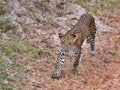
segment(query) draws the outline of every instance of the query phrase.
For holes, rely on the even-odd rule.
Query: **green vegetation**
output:
[[[91,2],[89,1],[91,0],[74,0],[75,5],[76,4],[80,4],[83,8],[86,8],[89,12],[90,10],[90,8],[86,5]]]
[[[17,34],[17,26],[10,21],[10,19],[6,18],[2,18],[1,16],[0,21],[0,90],[14,90],[13,84],[10,85],[10,82],[8,78],[15,80],[16,83],[17,81],[17,84],[20,84],[20,79],[21,81],[23,77],[22,76],[22,72],[23,74],[26,70],[25,66],[22,64],[25,64],[20,61],[21,58],[18,58],[18,56],[24,53],[29,56],[29,57],[34,58],[38,57],[39,51],[39,49],[37,48],[32,44],[28,41],[24,39],[21,39]],[[23,26],[23,31],[26,32],[27,32],[27,26]],[[14,76],[13,72],[17,74]],[[13,77],[10,76],[13,74]],[[11,32],[12,30],[12,34]]]
[[[113,56],[119,55],[118,54],[118,52],[117,51],[113,51],[109,53]]]
[[[5,73],[1,73],[0,76],[0,83],[4,81],[7,77],[7,74]]]
[[[9,56],[13,54],[15,52],[20,52],[18,53],[25,52],[31,54],[32,57],[36,57],[38,52],[38,49],[36,48],[26,40],[19,39],[19,38],[16,34],[16,30],[14,33],[13,37],[10,36],[9,33],[7,33],[8,30],[12,30],[16,29],[16,25],[12,24],[10,20],[9,19],[1,18],[0,19],[0,42],[1,40],[0,44],[0,46],[1,44],[0,49],[3,55]],[[3,35],[4,37],[4,35],[10,39],[5,41],[4,40]],[[24,26],[23,28],[25,32],[27,29],[28,28]]]
[[[0,31],[5,32],[9,31],[10,30],[14,30],[16,27],[16,25],[11,23],[10,19],[6,18],[8,19],[4,18],[0,18]]]
[[[90,0],[74,0],[75,5],[76,4],[79,4],[83,6],[87,4],[86,3],[90,2]]]
[[[10,11],[6,4],[4,3],[0,3],[0,15],[3,15],[9,12]]]
[[[83,7],[88,11],[93,13],[93,14],[97,15],[102,14],[99,12],[106,12],[103,14],[110,13],[108,14],[112,13],[115,13],[116,11],[116,9],[118,9],[120,4],[119,0],[94,0],[96,1],[88,0],[75,0],[74,2],[75,4],[79,4]]]
[[[38,53],[38,49],[32,46],[33,45],[28,42],[24,40],[16,39],[11,39],[13,40],[6,42],[8,43],[4,42],[3,46],[2,51],[4,54],[4,55],[9,56],[16,52],[23,53],[23,52],[26,53],[30,54],[32,57],[36,57]]]
[[[33,11],[28,8],[26,8],[26,12],[27,16],[34,20],[36,20],[36,18],[33,12],[31,12]]]
[[[22,25],[22,29],[25,33],[29,30],[28,29],[27,25]]]
[[[93,9],[93,12],[96,16],[98,13],[98,8],[96,7]]]
[[[1,55],[0,56],[0,68],[7,69],[8,67],[8,62],[5,61]]]

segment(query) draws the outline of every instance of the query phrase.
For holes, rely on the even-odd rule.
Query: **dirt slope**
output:
[[[14,23],[18,25],[18,31],[22,33],[21,38],[26,39],[39,49],[39,56],[36,58],[32,58],[28,55],[23,53],[18,55],[19,56],[18,58],[19,62],[23,64],[27,70],[27,71],[22,74],[22,78],[21,81],[17,82],[12,81],[14,82],[12,83],[19,83],[16,87],[15,85],[15,90],[119,90],[120,88],[120,68],[119,70],[120,64],[120,32],[119,25],[114,26],[117,28],[110,27],[106,25],[96,17],[94,16],[96,20],[97,31],[96,38],[96,50],[97,54],[98,55],[94,56],[89,55],[89,47],[90,46],[85,43],[84,42],[83,49],[83,56],[81,64],[79,66],[80,74],[76,75],[72,74],[70,71],[73,62],[71,56],[66,58],[66,60],[62,73],[62,77],[58,79],[52,79],[51,76],[55,68],[55,67],[57,60],[57,54],[59,53],[60,47],[60,41],[58,37],[58,33],[60,32],[64,33],[66,32],[75,24],[82,14],[86,12],[86,10],[81,7],[81,6],[67,2],[65,3],[53,2],[56,0],[52,0],[50,3],[49,0],[48,0],[42,4],[41,3],[40,1],[34,0],[26,1],[28,0],[13,0],[13,2],[9,2],[9,6],[11,7],[11,13],[5,17],[9,17]],[[23,26],[27,26],[27,31],[23,33]],[[117,23],[118,24],[120,23],[114,22],[113,25]],[[61,8],[65,7],[65,9],[64,10]],[[40,5],[44,7],[41,8]]]

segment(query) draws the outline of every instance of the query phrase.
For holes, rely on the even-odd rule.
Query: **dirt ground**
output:
[[[120,64],[120,31],[116,29],[116,31],[112,30],[108,32],[109,31],[103,31],[98,29],[96,36],[96,52],[97,52],[96,56],[91,56],[89,53],[89,45],[85,44],[83,46],[83,56],[81,64],[79,66],[80,73],[77,75],[72,74],[70,70],[72,67],[73,62],[71,57],[67,57],[66,60],[65,64],[62,71],[62,77],[58,79],[52,79],[51,76],[55,68],[55,67],[57,60],[57,55],[59,51],[60,46],[59,45],[55,47],[59,47],[57,49],[52,46],[47,45],[49,44],[44,44],[47,42],[42,42],[41,45],[50,51],[51,54],[52,52],[52,56],[50,53],[50,57],[45,57],[49,55],[46,52],[44,57],[33,60],[29,61],[28,65],[28,69],[30,70],[27,76],[26,77],[27,81],[27,85],[23,80],[23,87],[27,89],[24,90],[32,89],[30,90],[119,90],[120,88],[120,68],[119,70]],[[52,27],[48,25],[48,28],[52,28]],[[26,60],[28,60],[27,58],[26,56]]]
[[[42,4],[37,2],[37,0],[24,0],[14,0],[13,3],[14,3],[16,7],[12,7],[12,4],[10,4],[13,9],[11,13],[8,16],[12,21],[16,23],[20,26],[19,30],[22,30],[22,25],[25,25],[27,28],[26,33],[22,32],[22,38],[27,40],[40,50],[39,51],[39,56],[35,58],[31,58],[28,53],[20,53],[16,54],[18,62],[25,66],[25,71],[21,73],[21,72],[17,73],[11,70],[11,74],[9,75],[13,78],[11,80],[11,78],[6,82],[8,85],[10,80],[10,84],[16,88],[18,88],[14,90],[120,90],[120,68],[119,70],[120,64],[120,18],[119,14],[114,17],[109,17],[108,24],[108,25],[105,24],[99,20],[95,18],[96,20],[97,30],[95,46],[96,50],[96,55],[92,57],[89,53],[90,48],[88,44],[84,43],[83,48],[83,55],[82,60],[78,67],[80,73],[76,75],[77,74],[72,74],[70,70],[72,67],[73,61],[71,55],[68,57],[66,57],[66,60],[64,66],[62,70],[62,76],[58,79],[52,79],[51,77],[55,69],[59,51],[60,51],[60,41],[58,37],[58,33],[61,32],[65,32],[71,28],[71,26],[75,24],[77,20],[85,11],[81,6],[69,3],[65,3],[67,7],[66,6],[66,10],[65,14],[61,9],[55,9],[55,12],[53,6],[51,11],[45,3]],[[45,6],[43,8],[39,7],[39,5]],[[20,73],[19,77],[15,76],[13,76],[18,74]],[[16,80],[16,77],[19,78],[19,81]],[[63,7],[58,7],[61,8]]]
[[[56,42],[56,46],[54,46],[55,44],[52,45],[51,43],[55,43],[51,41],[51,37],[48,36],[47,38],[48,39],[42,38],[43,40],[43,42],[41,42],[41,46],[45,48],[44,51],[50,51],[51,54],[45,53],[42,58],[35,59],[28,62],[28,68],[29,72],[27,76],[26,75],[27,84],[23,82],[23,86],[25,89],[26,90],[30,89],[31,90],[119,90],[120,88],[120,68],[119,70],[120,64],[120,34],[119,27],[120,29],[119,21],[115,19],[117,18],[112,18],[113,21],[110,26],[111,26],[117,29],[113,30],[100,30],[99,27],[96,36],[96,56],[91,56],[89,53],[89,45],[86,44],[86,42],[83,46],[83,56],[81,64],[79,65],[79,69],[80,73],[77,75],[72,74],[70,70],[72,67],[73,62],[71,57],[67,57],[66,60],[65,64],[62,71],[62,75],[61,78],[57,79],[52,79],[51,76],[55,68],[56,63],[58,58],[57,55],[59,52],[60,46]],[[49,32],[50,36],[51,35],[56,32],[55,31],[53,27],[53,26],[48,24],[47,26],[43,26],[42,29],[44,31]],[[46,34],[43,34],[43,38],[44,37]],[[58,43],[60,42],[58,41],[57,41]],[[40,34],[41,36],[41,31]]]

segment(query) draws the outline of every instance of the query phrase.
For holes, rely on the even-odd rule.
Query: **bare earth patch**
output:
[[[119,43],[120,45],[119,36],[119,31],[106,31],[98,30],[96,37],[96,52],[97,52],[96,56],[91,56],[89,53],[89,45],[85,44],[83,47],[83,56],[81,64],[79,66],[80,73],[77,75],[72,74],[70,70],[72,67],[73,62],[71,57],[67,57],[66,60],[62,73],[62,77],[58,79],[52,79],[51,76],[55,68],[55,67],[57,60],[57,55],[59,51],[55,49],[59,49],[60,47],[59,45],[55,47],[53,47],[47,44],[45,46],[45,43],[46,42],[41,42],[41,46],[43,43],[43,47],[45,47],[47,51],[49,49],[52,54],[51,57],[49,56],[45,53],[45,55],[43,55],[43,58],[40,58],[32,60],[29,61],[28,66],[29,73],[25,75],[28,81],[26,81],[28,82],[23,84],[24,88],[34,90],[90,90],[88,89],[95,90],[119,90],[120,86],[120,69],[119,71],[120,63],[120,48]],[[50,26],[49,27],[52,31],[52,26]],[[49,43],[49,38],[48,41],[47,43]]]
[[[32,45],[38,49],[36,57],[32,58],[31,54],[23,53],[18,53],[16,56],[16,62],[20,63],[24,66],[25,70],[21,74],[20,72],[14,76],[11,76],[16,72],[12,71],[9,75],[8,81],[4,82],[5,83],[9,84],[9,80],[11,85],[16,89],[14,90],[119,90],[120,88],[120,33],[120,29],[119,31],[120,26],[119,19],[115,19],[120,16],[118,15],[117,14],[116,18],[110,17],[110,27],[102,22],[98,18],[94,16],[96,21],[97,30],[96,39],[96,56],[91,56],[89,53],[89,45],[85,43],[84,42],[83,49],[83,57],[81,63],[80,63],[78,68],[80,73],[78,75],[74,74],[71,73],[71,70],[73,62],[71,56],[67,57],[62,71],[62,75],[61,78],[57,79],[52,79],[51,77],[56,65],[59,51],[61,47],[59,38],[58,37],[58,33],[60,32],[64,33],[66,32],[76,23],[77,19],[79,19],[82,14],[86,12],[86,10],[81,7],[81,6],[67,2],[65,3],[61,3],[59,4],[63,6],[58,6],[56,7],[55,3],[60,3],[58,2],[53,2],[56,0],[47,0],[45,3],[44,0],[42,5],[38,0],[39,3],[35,5],[34,6],[35,2],[31,0],[15,0],[10,2],[10,6],[13,8],[11,12],[8,16],[15,24],[17,24],[18,28],[22,38],[28,40],[31,44]],[[61,9],[63,7],[64,9],[64,4],[66,5],[65,10]],[[39,4],[43,6],[43,8],[39,8]],[[19,78],[18,82],[15,77]],[[15,7],[12,6],[14,5]],[[53,5],[54,7],[51,6]]]
[[[42,30],[38,31],[36,29],[36,31],[42,38],[42,34],[44,38],[41,39],[45,40],[40,42],[42,43],[38,43],[42,48],[46,48],[46,50],[50,50],[50,51],[52,54],[50,58],[46,53],[43,58],[39,58],[37,59],[31,60],[28,64],[29,73],[27,75],[25,74],[27,81],[28,82],[23,84],[24,88],[34,90],[119,90],[120,86],[120,69],[119,71],[120,63],[120,51],[119,30],[111,30],[107,29],[107,27],[103,25],[99,26],[99,21],[97,21],[96,20],[98,29],[96,37],[96,49],[97,55],[95,56],[91,56],[89,53],[89,45],[85,44],[83,47],[83,56],[81,64],[79,66],[80,73],[77,75],[72,74],[70,70],[72,66],[73,62],[71,57],[66,58],[66,60],[62,73],[62,77],[58,79],[52,79],[51,76],[55,68],[55,67],[57,60],[57,55],[59,51],[60,47],[59,37],[58,39],[56,35],[54,38],[54,34],[56,33],[56,27],[55,27],[51,25],[47,25],[42,27]],[[62,32],[58,30],[62,30],[61,27],[59,28],[57,28],[57,33],[60,32]],[[72,16],[69,16],[67,17],[71,19]],[[62,26],[61,23],[59,23],[57,24]],[[43,32],[39,32],[43,30]],[[63,27],[66,28],[68,27]],[[51,34],[51,37],[48,36],[50,36]],[[51,41],[54,40],[56,41]]]

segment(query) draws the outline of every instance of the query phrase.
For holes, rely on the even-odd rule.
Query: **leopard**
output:
[[[59,32],[59,36],[61,43],[61,50],[58,56],[59,56],[57,62],[55,70],[52,75],[52,78],[59,78],[61,75],[62,68],[64,64],[65,60],[65,58],[68,54],[69,51],[72,47],[74,54],[73,56],[74,60],[73,66],[72,68],[72,72],[74,73],[78,73],[78,66],[81,61],[82,55],[82,46],[84,41],[86,40],[87,43],[90,44],[90,51],[91,49],[90,54],[92,55],[96,55],[95,48],[95,37],[97,29],[96,30],[95,19],[90,13],[87,12],[83,14],[77,22],[71,29],[64,34],[60,33]]]

